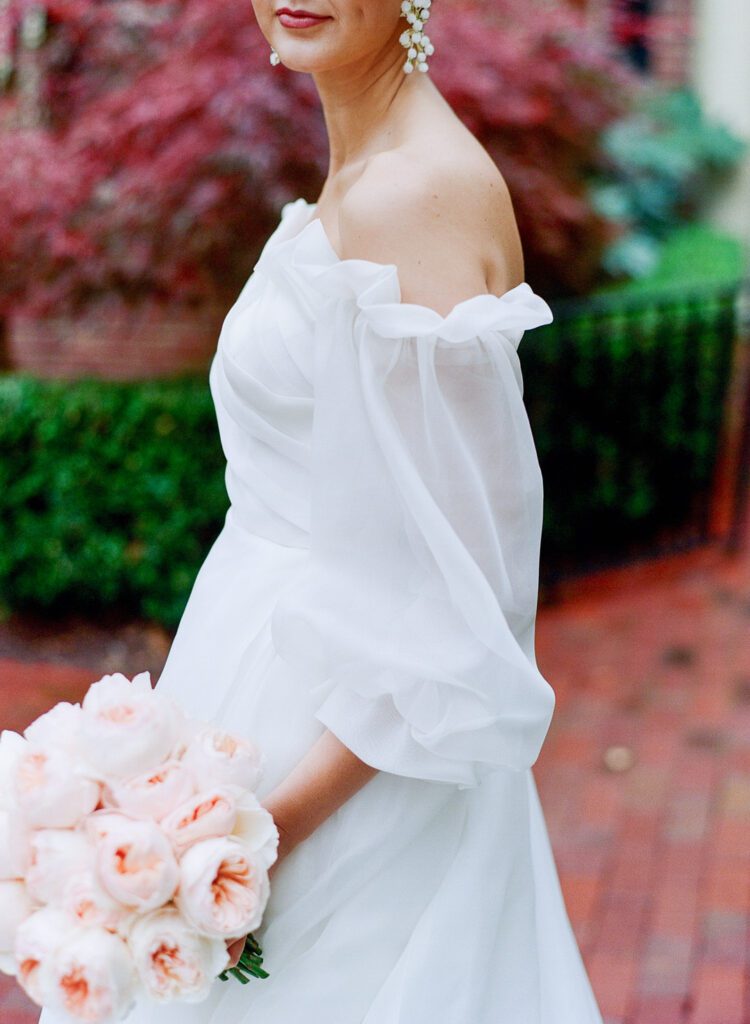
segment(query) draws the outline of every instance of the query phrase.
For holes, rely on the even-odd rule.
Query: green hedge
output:
[[[198,569],[221,528],[228,502],[224,486],[224,461],[206,378],[135,383],[45,382],[22,375],[0,376],[0,602],[12,609],[100,611],[107,608],[176,625]],[[620,557],[640,544],[655,546],[664,535],[704,529],[732,348],[735,287],[723,286],[695,291],[682,289],[647,295],[597,296],[580,303],[556,304],[554,323],[526,334],[520,350],[527,403],[545,481],[545,525],[541,575],[549,578]]]
[[[643,293],[601,294],[582,301],[557,304],[554,323],[529,333],[521,345],[526,400],[545,481],[545,526],[542,552],[543,576],[550,578],[708,539],[710,502],[736,329],[736,297],[739,283],[694,288],[665,287]]]
[[[212,402],[205,378],[123,383],[41,381],[22,375],[0,376],[0,602],[13,609],[98,611],[105,605],[174,625],[179,618],[197,570],[221,526],[228,503],[224,487],[224,465]]]

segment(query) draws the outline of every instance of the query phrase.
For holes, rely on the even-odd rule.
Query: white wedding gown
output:
[[[543,481],[524,404],[517,347],[524,331],[551,321],[549,306],[524,283],[500,296],[481,295],[458,304],[446,318],[423,306],[402,303],[396,267],[337,256],[312,205],[301,199],[288,203],[249,280],[225,320],[210,372],[231,501],[225,524],[200,570],[157,688],[177,698],[190,713],[251,737],[268,755],[261,797],[277,785],[327,726],[354,752],[381,771],[279,865],[259,937],[271,977],[247,984],[217,981],[206,1003],[135,1007],[127,1024],[601,1024],[600,1014],[568,919],[531,768],[547,735],[555,694],[536,666],[534,643]],[[60,1024],[47,1010],[41,1024]]]

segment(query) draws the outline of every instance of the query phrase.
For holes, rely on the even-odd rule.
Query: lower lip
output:
[[[285,27],[295,29],[303,29],[313,27],[321,24],[330,19],[327,17],[297,16],[285,13],[278,14],[281,24]]]

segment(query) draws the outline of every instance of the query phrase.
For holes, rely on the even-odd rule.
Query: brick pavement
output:
[[[555,717],[535,770],[571,918],[607,1024],[750,1024],[750,553],[730,560],[705,551],[581,581],[557,606],[540,612],[537,634],[538,662],[559,695]]]
[[[558,603],[540,608],[537,629],[538,663],[558,694],[555,717],[535,770],[570,916],[607,1024],[750,1024],[750,552],[730,560],[710,550],[587,578],[562,589]],[[18,728],[58,698],[76,698],[94,677],[91,668],[0,659],[0,725]],[[0,976],[0,1021],[4,1024],[32,1024],[38,1017],[12,982]]]

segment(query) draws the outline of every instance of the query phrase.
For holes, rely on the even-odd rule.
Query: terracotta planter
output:
[[[228,309],[218,305],[195,309],[168,307],[150,300],[131,307],[116,297],[108,297],[75,315],[41,319],[22,310],[17,310],[8,317],[6,345],[9,368],[48,378],[76,378],[90,376],[104,379],[125,380],[172,376],[184,373],[206,371],[215,350],[221,325]]]

